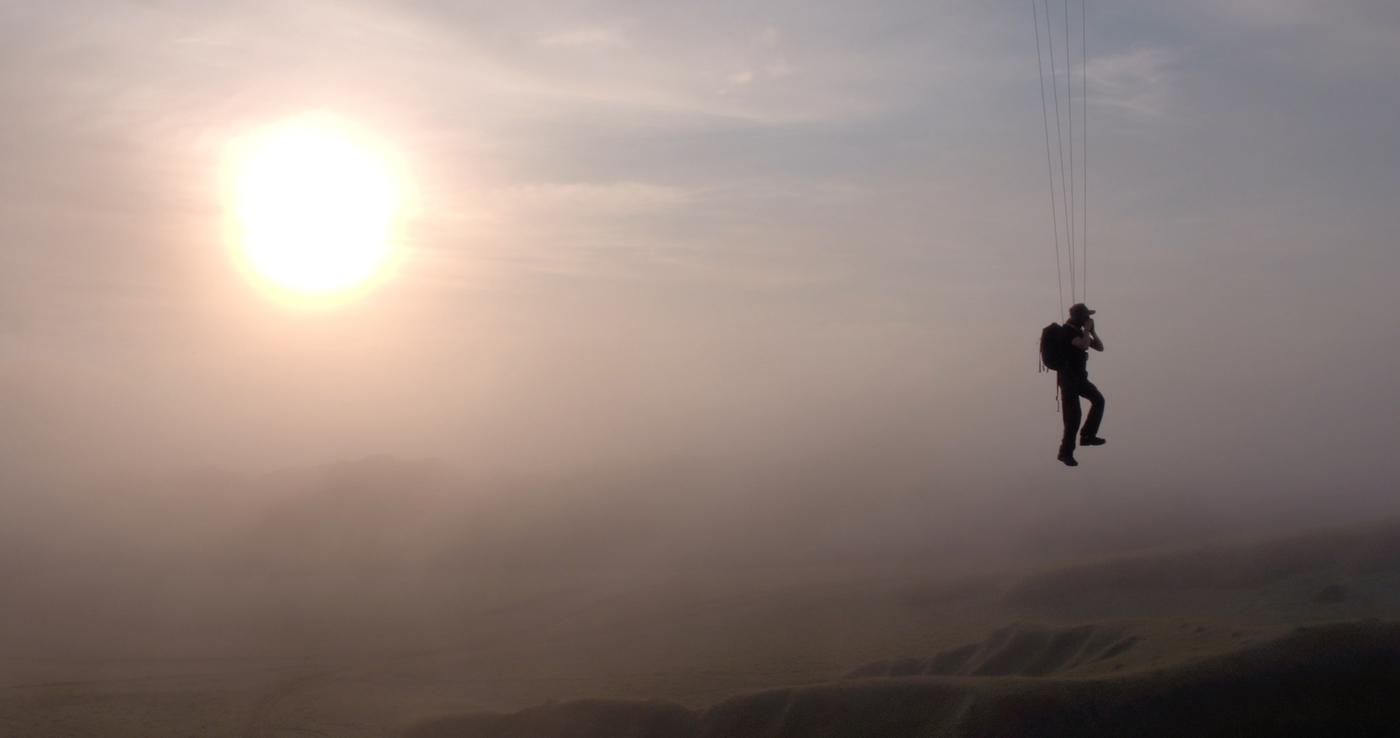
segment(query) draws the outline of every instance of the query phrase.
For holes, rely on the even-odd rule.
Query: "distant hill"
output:
[[[1237,620],[1296,622],[1322,618],[1333,620],[1372,617],[1391,619],[1400,613],[1400,520],[1377,522],[1266,539],[1118,557],[1058,567],[1024,576],[1004,593],[1003,603],[1010,612],[1042,618],[1090,619],[1148,617],[1185,614],[1195,617],[1221,617]]]
[[[916,737],[981,738],[1240,737],[1382,736],[1395,734],[1400,713],[1400,623],[1354,622],[1296,629],[1280,637],[1171,668],[1089,678],[1062,676],[904,676],[867,678],[755,692],[730,698],[706,709],[691,711],[674,704],[653,702],[585,701],[550,704],[506,715],[471,715],[435,720],[407,732],[411,738],[799,738]],[[1049,641],[1110,642],[1113,631],[1088,629],[1049,634]],[[947,655],[950,671],[963,670],[974,662],[956,658]]]
[[[873,662],[851,671],[848,678],[923,676],[1040,676],[1056,673],[1065,673],[1127,655],[1143,638],[1121,625],[1086,624],[1060,628],[1047,628],[1028,626],[1011,626],[999,629],[984,641],[944,651],[930,658],[914,658]]]

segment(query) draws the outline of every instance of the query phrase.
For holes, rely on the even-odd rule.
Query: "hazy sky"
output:
[[[927,478],[1016,489],[1037,478],[1070,479],[1053,460],[1059,430],[1051,378],[1035,373],[1037,331],[1058,314],[1030,2],[499,3],[3,3],[0,13],[0,333],[1,462],[9,469],[222,466],[255,469],[387,453],[549,473],[711,458],[739,469],[834,463],[883,481]],[[1190,0],[1089,3],[1089,292],[1109,351],[1091,358],[1090,373],[1108,397],[1107,448],[1086,451],[1075,480],[1106,494],[1132,486],[1326,495],[1394,491],[1400,423],[1400,243],[1400,7],[1391,1]],[[415,201],[397,274],[363,299],[334,310],[290,310],[243,277],[225,240],[218,167],[226,143],[244,131],[310,110],[334,111],[391,142],[413,174]]]

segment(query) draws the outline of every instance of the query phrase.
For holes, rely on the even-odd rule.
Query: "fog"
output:
[[[1073,471],[1053,461],[1059,430],[1053,376],[1036,372],[1038,329],[1058,317],[1028,19],[1019,4],[883,3],[879,11],[785,3],[666,10],[612,2],[529,11],[482,7],[224,4],[216,10],[155,3],[7,7],[1,12],[0,95],[10,112],[0,126],[0,483],[6,647],[32,655],[320,655],[495,638],[503,607],[560,615],[617,591],[700,598],[708,590],[834,579],[946,579],[1396,515],[1400,422],[1400,276],[1397,52],[1400,21],[1385,3],[1352,2],[1336,12],[1267,10],[1256,3],[1123,4],[1093,18],[1088,294],[1108,349],[1090,358],[1090,373],[1107,397],[1106,448],[1085,450]],[[309,109],[335,109],[395,143],[413,174],[416,199],[396,272],[365,296],[327,310],[289,307],[233,267],[217,184],[221,147],[241,129]]]

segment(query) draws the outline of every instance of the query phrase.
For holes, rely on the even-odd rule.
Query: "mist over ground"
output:
[[[735,463],[677,462],[627,474],[597,472],[557,478],[472,474],[439,462],[378,458],[258,474],[209,470],[31,488],[6,495],[4,511],[4,584],[13,597],[2,624],[9,650],[33,657],[324,657],[412,650],[442,639],[479,638],[469,624],[509,606],[565,617],[578,602],[652,590],[670,596],[852,583],[946,586],[1134,552],[1176,550],[1360,520],[1360,505],[1341,514],[1323,505],[1263,508],[1258,500],[1144,482],[1127,491],[1025,499],[1019,489],[971,486],[929,477],[875,478],[868,467],[831,453],[801,468],[737,471]],[[1367,510],[1381,516],[1391,509],[1373,502]]]

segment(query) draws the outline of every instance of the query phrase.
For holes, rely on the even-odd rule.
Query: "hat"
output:
[[[1069,314],[1073,316],[1077,315],[1082,316],[1094,315],[1096,311],[1088,308],[1084,303],[1076,303],[1070,307]]]

